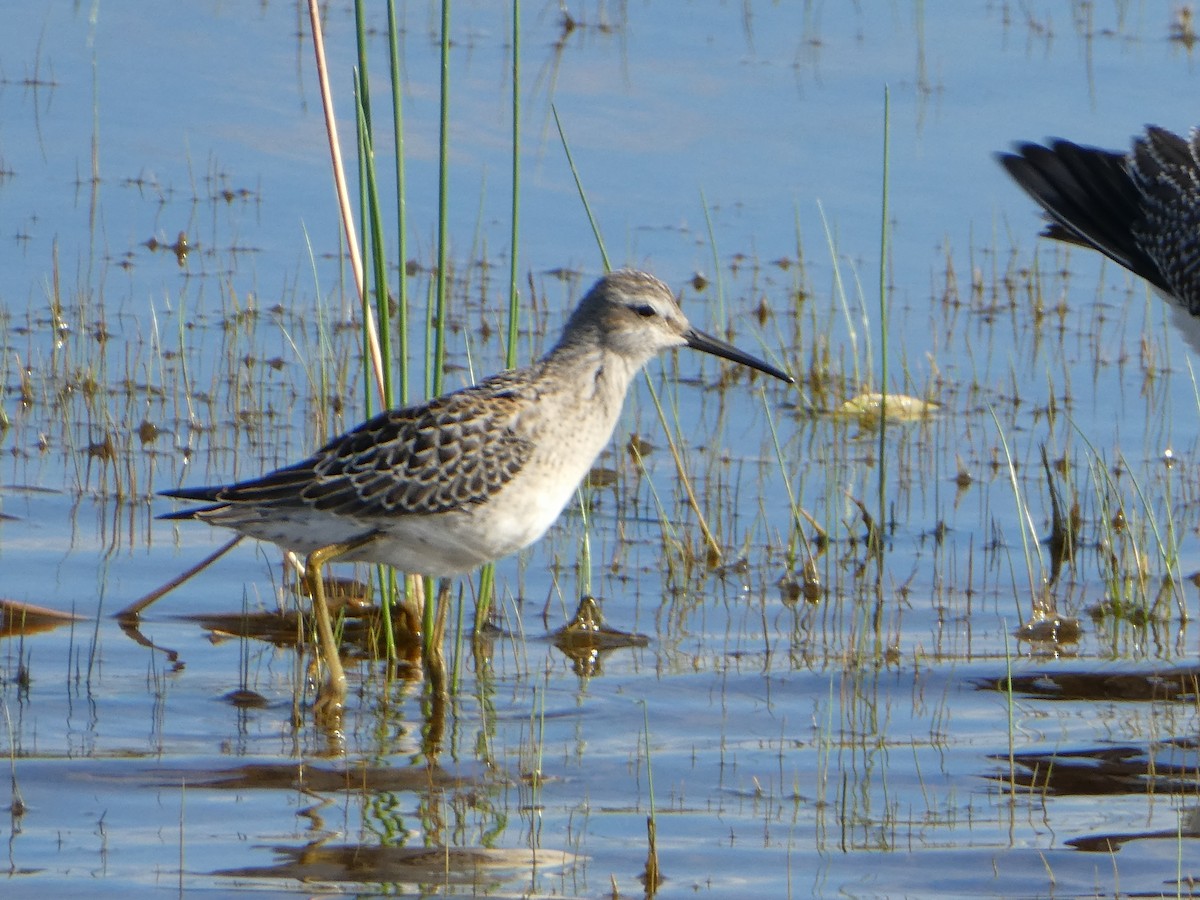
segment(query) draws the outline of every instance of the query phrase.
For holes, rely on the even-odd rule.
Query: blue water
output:
[[[513,868],[460,893],[637,894],[653,801],[667,896],[1001,896],[1159,891],[1189,870],[1192,838],[1173,838],[1192,795],[1132,787],[1105,797],[1004,793],[1007,751],[1148,743],[1194,731],[1194,703],[1015,699],[973,687],[1008,670],[1142,670],[1194,662],[1194,640],[1168,596],[1157,628],[1094,625],[1083,610],[1107,596],[1109,552],[1153,585],[1197,570],[1196,402],[1185,346],[1145,287],[1090,254],[1039,243],[1037,213],[991,158],[1013,141],[1057,135],[1121,149],[1147,121],[1186,132],[1197,70],[1164,5],[1028,3],[750,4],[645,4],[572,8],[580,26],[564,35],[557,4],[526,5],[522,22],[521,262],[551,336],[603,264],[553,123],[556,109],[613,264],[648,268],[680,290],[692,320],[802,375],[797,391],[740,381],[715,392],[716,363],[686,355],[651,366],[727,554],[747,568],[687,576],[659,521],[665,516],[699,548],[646,386],[637,385],[616,442],[635,432],[659,446],[641,476],[619,452],[602,461],[620,471],[616,489],[598,492],[592,523],[592,584],[613,626],[650,635],[650,646],[607,656],[602,675],[582,680],[544,637],[570,614],[586,579],[574,567],[584,526],[574,511],[536,548],[499,566],[501,637],[488,679],[466,667],[438,763],[465,780],[443,792],[364,779],[360,790],[211,782],[247,763],[328,770],[365,761],[392,772],[423,771],[424,710],[412,683],[384,684],[380,666],[355,667],[344,759],[310,723],[290,726],[292,696],[305,688],[304,661],[291,650],[211,635],[178,616],[290,603],[276,551],[247,544],[154,607],[145,628],[160,650],[133,643],[107,617],[225,540],[202,526],[159,522],[155,489],[261,474],[362,418],[359,390],[345,388],[343,417],[322,421],[321,365],[354,381],[358,365],[349,274],[336,261],[340,240],[304,11],[290,4],[26,5],[6,10],[0,50],[0,404],[12,427],[0,434],[1,597],[83,615],[73,626],[0,644],[0,688],[14,773],[27,810],[2,824],[12,871],[5,895],[94,890],[144,894],[164,888],[308,895],[296,878],[212,873],[277,864],[276,847],[438,845],[566,852],[567,866]],[[451,314],[449,386],[500,366],[499,327],[509,255],[510,21],[493,3],[454,5],[449,246],[463,289]],[[880,347],[878,298],[886,109],[890,387],[943,404],[932,420],[893,429],[887,451],[890,515],[882,641],[895,652],[877,669],[856,498],[875,508],[877,435],[827,416],[807,376],[812,348],[828,342],[836,401],[877,384]],[[1037,450],[1068,457],[1087,528],[1076,575],[1054,591],[1061,612],[1084,620],[1075,659],[1034,658],[1011,635],[1041,589],[1035,534],[1045,535],[1049,504]],[[410,3],[402,11],[410,259],[432,266],[437,188],[437,11]],[[778,587],[792,522],[787,487],[836,542],[816,563],[826,593],[820,607],[787,606]],[[335,3],[324,22],[344,151],[352,164],[352,11]],[[1071,849],[1070,838],[1118,831],[1141,836],[1110,856]],[[369,65],[377,122],[387,118],[385,46],[376,36]],[[1041,266],[1047,321],[1035,325],[1020,269]],[[1144,559],[1104,529],[1120,497]],[[88,449],[108,432],[131,447],[116,467]],[[262,693],[267,707],[242,711],[221,698],[241,685]],[[196,247],[183,265],[145,242],[173,243],[182,230]],[[144,449],[132,433],[144,419],[164,428]],[[300,874],[354,893],[360,886],[322,871]],[[377,151],[386,173],[394,148],[380,126]],[[1006,444],[1029,515],[1013,499]],[[1155,552],[1160,537],[1179,554],[1170,567]],[[1195,618],[1195,589],[1177,594]],[[697,293],[695,273],[720,283]],[[378,36],[382,5],[367,14]]]

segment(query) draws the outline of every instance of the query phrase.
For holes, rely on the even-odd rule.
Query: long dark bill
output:
[[[758,370],[790,384],[794,384],[794,378],[781,370],[755,357],[716,337],[695,329],[689,329],[684,335],[687,346]]]

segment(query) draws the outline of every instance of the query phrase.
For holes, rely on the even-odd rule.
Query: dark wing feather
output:
[[[1138,236],[1145,214],[1142,191],[1131,170],[1126,154],[1078,145],[1064,140],[1055,140],[1048,147],[1030,143],[1017,145],[1015,154],[999,154],[999,160],[1009,174],[1044,210],[1051,223],[1043,234],[1048,237],[1093,248],[1160,288],[1169,291],[1170,287],[1158,262],[1146,250]]]
[[[266,507],[306,507],[344,515],[371,516],[439,513],[483,502],[514,477],[531,455],[532,441],[513,430],[513,421],[530,402],[503,373],[473,387],[440,397],[426,404],[384,412],[322,447],[310,458],[255,479],[227,486],[166,491],[166,496],[224,504]],[[187,518],[200,510],[185,510],[163,518]]]

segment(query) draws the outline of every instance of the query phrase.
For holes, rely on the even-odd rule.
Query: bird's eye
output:
[[[635,306],[634,310],[641,318],[650,318],[657,314],[653,306],[646,304]]]

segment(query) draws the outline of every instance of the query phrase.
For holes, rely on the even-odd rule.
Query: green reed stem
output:
[[[721,267],[715,231],[712,220],[710,207],[702,189],[701,192],[701,200],[713,261],[713,278],[717,300],[717,321],[726,322],[725,297],[722,267]]]
[[[1017,510],[1029,584],[1029,595],[1031,599],[1037,596],[1032,560],[1036,551],[1031,548],[1031,539],[1035,548],[1037,539],[1036,532],[1027,504],[1021,492],[1016,469],[1006,435],[993,407],[989,403],[987,408],[996,428],[1004,456]],[[1020,611],[1020,602],[1017,598],[1018,621],[1026,621]],[[1040,568],[1042,562],[1040,553],[1036,553]]]
[[[441,16],[439,146],[439,181],[437,247],[436,305],[430,396],[442,394],[447,306],[449,158],[450,52],[450,0],[441,0]],[[423,650],[427,659],[433,650],[432,645],[437,605],[440,599],[432,600],[428,591],[423,611],[422,634]],[[427,578],[426,591],[432,586],[432,580]]]
[[[508,327],[506,351],[506,368],[514,368],[517,364],[517,352],[519,329],[519,300],[518,287],[520,238],[519,233],[521,143],[520,136],[520,90],[521,86],[520,71],[520,0],[513,0],[512,27],[512,138],[512,172],[509,296]]]
[[[357,69],[353,71],[358,179],[358,232],[362,239],[362,245],[358,250],[364,262],[363,282],[359,300],[364,326],[362,336],[364,359],[368,358],[370,338],[364,325],[372,316],[366,279],[366,269],[370,264],[370,230],[367,225],[368,215],[368,180],[367,172],[369,152],[366,147],[366,124],[363,119],[363,106],[361,100],[361,73]],[[364,372],[363,386],[364,413],[368,418],[376,406],[369,380]],[[382,379],[378,385],[380,397],[385,389]],[[383,359],[383,369],[387,369],[387,362]]]
[[[1164,538],[1150,501],[1138,479],[1133,474],[1133,469],[1123,455],[1118,455],[1119,463],[1128,475],[1147,523],[1154,537],[1158,555],[1165,568],[1182,621],[1188,621],[1189,617],[1184,590],[1178,550],[1178,540],[1169,502],[1166,506],[1168,536]],[[1094,469],[1103,480],[1108,490],[1119,499],[1118,487],[1112,477],[1109,466],[1100,463]],[[1101,457],[1097,449],[1072,417],[1068,420],[1094,459],[1100,462]],[[1113,585],[1113,596],[1117,598],[1117,586]],[[1129,522],[1126,527],[1132,533],[1133,523]],[[1134,553],[1140,553],[1135,544]],[[1130,518],[1131,513],[1126,513],[1126,519]]]
[[[635,445],[631,447],[631,453],[635,464],[645,478],[645,483],[650,492],[650,496],[658,516],[663,545],[679,555],[684,555],[683,543],[673,528],[672,520],[667,508],[659,494],[653,479],[649,477],[644,458]]]
[[[685,495],[695,515],[709,552],[710,560],[719,560],[723,554],[720,546],[709,526],[701,508],[689,475],[684,465],[683,456],[675,439],[676,432],[669,425],[663,408],[651,378],[645,373],[645,379],[661,425]]]
[[[642,705],[644,721],[644,734],[646,757],[647,783],[651,820],[656,816],[656,809],[652,771],[648,703],[642,699],[637,701]]]
[[[357,293],[361,301],[366,292],[358,238],[346,181],[326,63],[319,5],[317,0],[309,0],[308,7],[316,69],[331,159],[331,169],[348,255]],[[369,352],[368,358],[381,397],[383,393],[383,362],[378,351],[373,317],[364,315],[364,324]]]
[[[369,271],[375,299],[375,318],[380,324],[378,331],[378,349],[381,360],[380,403],[385,409],[394,405],[392,374],[393,370],[386,249],[375,161],[374,140],[371,123],[365,11],[362,0],[355,0],[356,43],[358,66],[354,73],[359,166],[360,170],[360,231],[362,235],[365,266]],[[398,593],[395,573],[383,566],[376,566],[375,573],[383,614],[384,641],[388,660],[394,660],[397,655],[391,610]],[[370,380],[364,371],[365,407],[368,416],[372,410]],[[370,318],[366,299],[364,295],[364,323]],[[364,327],[364,342],[369,346],[370,336]]]
[[[394,0],[388,0],[388,30],[395,158],[397,235],[397,261],[399,273],[397,288],[397,320],[396,324],[397,344],[395,354],[398,382],[394,401],[405,406],[409,401],[408,339],[409,317],[407,284],[406,193],[404,158],[404,137],[399,42]]]
[[[379,349],[385,364],[383,368],[383,390],[381,402],[385,408],[393,406],[391,352],[391,329],[386,325],[390,320],[386,249],[375,165],[373,142],[367,110],[362,106],[359,120],[360,138],[363,150],[365,191],[367,206],[366,222],[363,231],[364,238],[369,237],[366,256],[370,269],[374,287],[376,320],[382,324],[379,330]],[[367,80],[360,71],[357,78],[361,89],[359,97],[367,101]]]
[[[461,683],[461,667],[463,655],[464,597],[461,582],[458,594],[457,611],[454,638],[454,651],[449,686],[450,694],[457,694]]]
[[[447,313],[449,157],[450,59],[450,0],[442,0],[441,9],[440,97],[439,112],[439,192],[438,197],[436,322],[435,326],[431,396],[442,394],[442,387],[445,350],[445,334]]]
[[[1133,470],[1122,453],[1118,453],[1119,464],[1130,474],[1130,481],[1137,495],[1154,538],[1159,557],[1167,571],[1182,619],[1186,621],[1188,617],[1185,597],[1180,586],[1183,577],[1178,570],[1178,545],[1174,537],[1175,531],[1169,498],[1164,508],[1167,519],[1165,526],[1167,533],[1165,538],[1149,498],[1145,493],[1139,479],[1132,474]],[[1166,487],[1169,491],[1169,480]]]
[[[786,552],[789,570],[794,569],[796,562],[798,540],[804,540],[803,525],[791,479],[788,475],[788,469],[771,406],[767,399],[765,390],[759,389],[759,396],[762,401],[782,481],[787,494],[788,506],[792,521]]]
[[[877,549],[877,587],[882,588],[884,571],[883,548],[884,533],[887,523],[886,492],[887,459],[888,324],[888,259],[890,243],[889,204],[889,182],[890,96],[888,88],[885,84],[884,91],[883,141],[880,255],[879,278],[880,339],[879,418],[878,513],[879,543]]]
[[[578,588],[581,596],[592,596],[592,560],[590,540],[591,522],[589,507],[592,493],[586,481],[576,491],[582,529],[582,536],[580,541],[579,582]]]
[[[855,390],[861,390],[862,386],[858,350],[858,333],[853,320],[838,258],[836,241],[831,230],[822,205],[819,200],[817,204],[825,235],[830,257],[834,282],[834,291],[841,307],[846,324],[854,369]]]
[[[552,104],[551,108],[560,139],[572,174],[601,255],[605,271],[611,271],[611,265],[598,224],[592,212],[577,169],[573,160],[568,142],[561,124],[556,107]]]
[[[363,0],[355,0],[354,7],[356,41],[357,71],[361,78],[368,72],[367,43],[364,37],[366,33],[365,12]],[[368,89],[364,87],[358,94],[364,117],[370,129],[371,114]]]
[[[644,373],[645,378],[682,485],[690,505],[693,509],[712,558],[718,559],[722,556],[720,546],[708,526],[683,463],[682,456],[652,381],[648,374]],[[556,125],[579,195],[602,257],[605,270],[611,272],[611,265],[598,224],[592,211],[577,168],[574,162],[556,109],[552,106]],[[590,548],[586,526],[587,520],[583,497],[580,493],[580,508],[584,513],[585,533],[582,546],[584,578],[585,584],[590,585]]]
[[[1009,784],[1015,796],[1016,792],[1015,763],[1015,753],[1016,717],[1014,692],[1012,679],[1013,663],[1013,657],[1009,641],[1009,630],[1005,628],[1003,632],[1004,640],[1005,674],[1004,679],[1004,694],[1006,702],[1008,759],[1009,773]]]
[[[508,319],[505,356],[505,367],[511,369],[517,367],[519,334],[520,308],[518,287],[519,255],[519,228],[521,143],[520,138],[520,0],[514,0],[512,16],[512,126],[511,143],[512,151],[511,186],[510,257]],[[476,605],[475,632],[477,636],[489,613],[495,585],[494,565],[490,563],[481,568],[478,601]]]
[[[606,272],[611,271],[611,266],[598,224],[593,214],[577,168],[574,162],[556,107],[552,104],[551,108],[560,139],[578,192],[602,258],[603,265]],[[584,593],[591,593],[591,568],[590,531],[587,501],[584,491],[580,489],[577,494],[583,528],[581,543],[580,575],[581,589]]]

